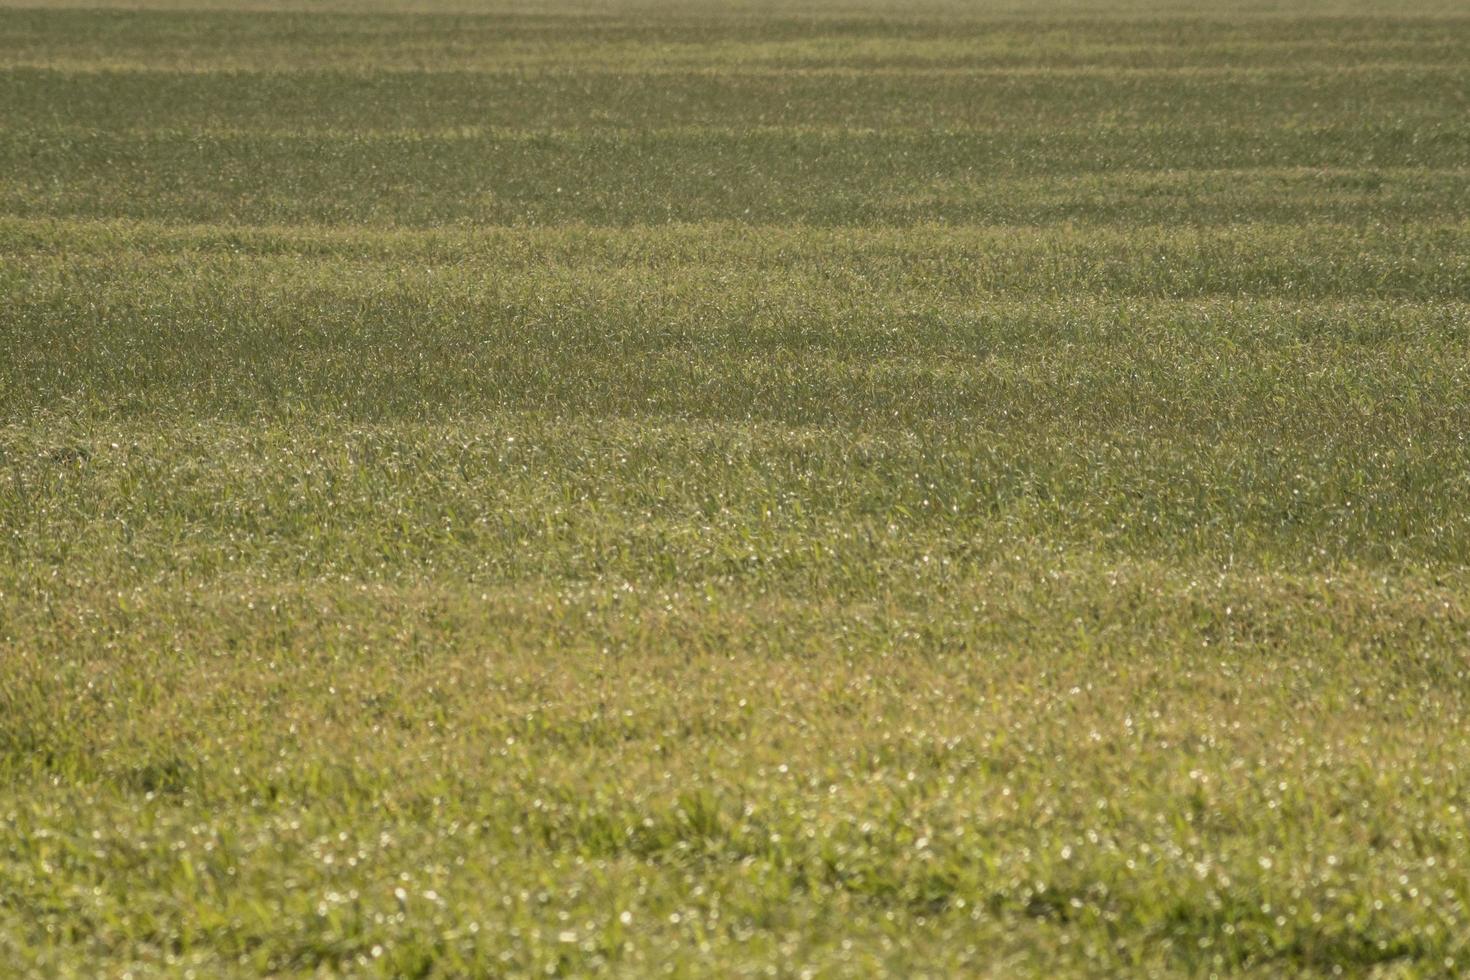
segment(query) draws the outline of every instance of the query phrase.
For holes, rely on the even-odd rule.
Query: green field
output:
[[[315,974],[721,976],[1315,975],[1452,976],[1470,970],[1470,10],[1457,2],[879,2],[500,5],[350,2],[0,7],[0,973],[63,976]]]

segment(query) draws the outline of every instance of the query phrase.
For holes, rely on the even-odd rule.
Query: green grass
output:
[[[1156,0],[1061,4],[572,5],[545,8],[361,1],[308,10],[286,3],[0,8],[0,965],[32,975],[1086,975],[1456,975],[1470,967],[1470,16],[1455,3],[1235,2],[1200,10]]]

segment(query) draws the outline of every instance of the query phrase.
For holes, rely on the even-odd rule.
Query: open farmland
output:
[[[464,10],[405,4],[0,8],[0,965],[35,975],[259,974],[586,975],[1365,974],[1447,977],[1470,969],[1470,15],[1461,3],[1217,3],[1196,14],[1156,0],[1066,5],[574,5]]]

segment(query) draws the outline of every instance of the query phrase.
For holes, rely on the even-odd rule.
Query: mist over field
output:
[[[1470,957],[1470,10],[1455,2],[893,2],[743,3],[169,2],[0,4],[0,972],[39,976],[270,975],[506,976],[1461,975]]]

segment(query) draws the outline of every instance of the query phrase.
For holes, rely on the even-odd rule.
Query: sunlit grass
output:
[[[464,12],[438,0],[411,11],[366,2],[325,11],[0,9],[0,965],[21,974],[753,975],[1460,974],[1470,962],[1470,572],[1470,68],[1470,21],[1441,5],[1389,13],[1327,2],[1180,14],[1149,0],[1088,8],[599,8]]]

